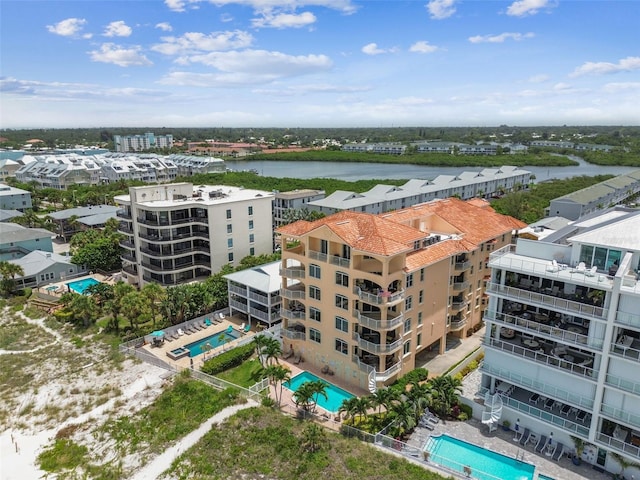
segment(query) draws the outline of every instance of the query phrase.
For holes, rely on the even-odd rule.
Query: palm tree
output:
[[[254,341],[256,352],[257,355],[259,360],[262,367],[264,367],[262,352],[268,338],[264,335],[255,335],[254,337]]]
[[[271,359],[275,360],[275,363],[279,363],[278,357],[282,354],[282,349],[279,341],[274,338],[268,337],[264,340],[264,346],[262,350],[262,354],[266,357],[265,363],[269,364]]]
[[[139,292],[134,289],[123,296],[120,301],[121,308],[129,318],[132,331],[136,331],[139,324],[145,323],[149,319],[150,313],[149,305],[145,297]]]
[[[640,468],[640,464],[635,462],[629,461],[624,457],[618,453],[612,452],[610,454],[617,463],[621,466],[620,476],[625,479],[624,475],[627,468],[632,467],[636,468]]]
[[[291,379],[291,370],[281,365],[270,365],[264,370],[264,374],[274,385],[274,390],[276,403],[280,406],[282,398],[283,384]]]
[[[413,405],[408,402],[401,402],[393,405],[392,410],[395,419],[396,425],[400,430],[400,433],[404,433],[412,430],[417,424],[416,411]]]
[[[359,420],[361,422],[367,418],[367,413],[368,409],[372,407],[372,402],[370,397],[365,396],[363,397],[358,397],[354,407],[357,414],[358,414]]]
[[[452,406],[458,404],[458,396],[462,391],[462,382],[458,378],[447,375],[434,378],[430,381],[433,399],[433,405],[435,409],[441,416],[445,417],[450,413]]]
[[[416,410],[417,415],[432,404],[432,389],[430,384],[424,383],[412,382],[411,389],[406,393],[407,401],[413,405]]]
[[[94,323],[97,317],[98,309],[94,299],[91,296],[74,293],[66,293],[61,297],[61,301],[69,315],[69,320],[76,325],[87,327]]]
[[[315,423],[309,423],[303,431],[303,436],[301,440],[301,446],[303,450],[309,453],[313,453],[321,449],[326,440],[326,435],[324,429]]]
[[[144,285],[141,292],[146,299],[149,303],[149,307],[151,312],[152,322],[153,327],[155,330],[156,323],[156,319],[159,312],[159,305],[166,296],[165,291],[159,284],[151,282]]]
[[[345,421],[350,420],[348,418],[355,419],[355,414],[357,413],[357,409],[358,397],[353,397],[343,400],[343,401],[338,411],[339,414],[345,413]]]
[[[17,276],[24,277],[24,272],[23,268],[19,265],[12,263],[8,261],[0,261],[0,275],[3,277],[0,281],[0,288],[6,296],[14,291],[16,283],[14,278]]]
[[[321,380],[317,380],[310,382],[314,393],[314,402],[313,409],[317,404],[319,397],[322,396],[326,399],[328,399],[327,391],[327,383]]]
[[[119,315],[122,309],[122,300],[126,295],[134,290],[133,286],[127,283],[120,281],[113,286],[113,296],[106,302],[106,306],[110,311],[112,315],[110,326],[111,329],[117,333],[119,332]]]
[[[294,392],[293,397],[294,401],[297,406],[301,406],[305,411],[310,411],[311,407],[314,403],[314,397],[316,393],[314,388],[312,384],[314,382],[305,382],[300,385],[298,389]]]

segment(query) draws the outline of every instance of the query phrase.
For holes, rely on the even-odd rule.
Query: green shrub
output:
[[[79,445],[68,439],[58,439],[51,448],[45,450],[40,453],[37,458],[41,469],[45,471],[52,472],[75,468],[83,462],[84,458],[88,451],[87,447]]]
[[[424,368],[417,368],[408,373],[393,384],[390,388],[404,392],[407,385],[414,382],[418,383],[424,381],[428,379],[428,370]]]
[[[252,343],[232,349],[206,361],[203,365],[201,369],[204,373],[211,375],[215,375],[221,372],[239,365],[252,356],[255,350],[254,342]]]
[[[466,421],[470,418],[469,417],[465,412],[461,412],[458,416],[457,419],[460,421]]]
[[[466,404],[461,403],[458,406],[462,413],[466,415],[466,419],[465,420],[472,417],[473,410],[472,407]],[[458,418],[460,419],[460,415]]]

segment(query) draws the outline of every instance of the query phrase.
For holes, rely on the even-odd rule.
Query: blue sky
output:
[[[469,1],[448,0],[384,1],[316,0],[14,1],[0,0],[0,128],[131,126],[255,127],[442,126],[640,124],[640,1],[563,1],[561,0]]]

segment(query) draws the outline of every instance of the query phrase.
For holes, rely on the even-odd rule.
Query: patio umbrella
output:
[[[165,332],[161,330],[157,331],[155,331],[150,334],[154,337],[163,337],[165,334]]]
[[[515,429],[515,434],[514,441],[518,440],[519,428],[519,419],[516,420],[514,431]]]

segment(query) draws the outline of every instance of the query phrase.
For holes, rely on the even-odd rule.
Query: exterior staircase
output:
[[[372,394],[376,392],[377,390],[376,373],[375,369],[369,373],[368,378],[368,389]]]
[[[491,395],[488,391],[485,395],[485,410],[482,415],[482,423],[489,426],[489,431],[491,432],[496,430],[502,414],[503,402],[501,397],[498,393]]]

